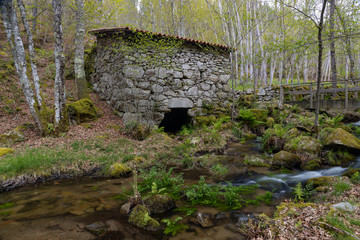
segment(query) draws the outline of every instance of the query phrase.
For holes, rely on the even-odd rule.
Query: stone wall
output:
[[[189,116],[199,116],[207,114],[206,106],[221,107],[229,107],[231,95],[231,89],[228,84],[230,71],[229,52],[223,49],[209,48],[176,40],[167,41],[163,39],[155,39],[133,42],[134,40],[127,35],[122,34],[110,35],[97,35],[97,45],[93,71],[90,78],[94,91],[98,93],[101,98],[105,100],[115,108],[123,118],[125,123],[135,121],[147,124],[160,124],[166,112],[170,112],[172,108],[187,108]]]

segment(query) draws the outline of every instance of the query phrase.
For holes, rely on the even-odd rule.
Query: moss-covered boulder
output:
[[[289,139],[290,139],[300,136],[302,134],[297,128],[293,128],[289,130],[284,134],[284,138],[288,140]]]
[[[359,174],[360,176],[360,168],[355,168],[357,169],[349,169],[342,175],[347,177],[349,178],[352,178],[355,174]]]
[[[348,165],[356,160],[356,156],[348,151],[346,150],[332,150],[327,152],[326,151],[325,158],[326,162],[328,165],[335,166],[340,166],[347,167]]]
[[[259,155],[246,155],[243,162],[245,166],[256,167],[270,167],[270,166],[266,160]]]
[[[82,123],[96,120],[98,116],[98,114],[95,106],[91,100],[87,98],[85,98],[78,101],[68,104],[67,105],[68,116],[72,122],[75,121],[77,125]]]
[[[326,139],[325,138],[324,145],[331,148],[343,148],[348,149],[352,151],[360,152],[360,141],[358,138],[346,131],[341,128],[336,128]]]
[[[131,213],[128,221],[138,227],[148,230],[153,231],[157,231],[160,227],[160,226],[159,222],[154,219],[150,217],[148,209],[145,206],[138,204],[133,209]]]
[[[285,167],[283,168],[288,168],[290,169],[298,167],[301,163],[301,161],[300,157],[295,154],[283,150],[273,155],[272,167],[278,168]]]
[[[8,154],[14,153],[14,150],[9,148],[0,148],[0,157],[1,157]]]
[[[321,192],[327,191],[329,186],[331,186],[341,181],[342,182],[350,183],[350,181],[348,177],[341,177],[327,176],[324,176],[320,177],[311,178],[307,181],[307,185],[308,184],[312,183],[314,188],[318,191]]]
[[[0,144],[14,144],[14,143],[23,141],[25,139],[24,136],[21,131],[22,129],[22,127],[18,127],[10,131],[0,135]]]
[[[311,154],[317,156],[320,152],[322,148],[322,146],[319,140],[314,138],[310,136],[299,136],[297,137],[289,139],[285,144],[284,149],[285,150],[291,152],[304,153]]]
[[[151,214],[164,213],[175,208],[175,203],[173,199],[169,196],[167,195],[158,194],[150,196],[147,200],[146,198],[145,203],[149,210]]]
[[[275,153],[279,152],[284,149],[285,140],[283,138],[276,136],[272,136],[268,138],[265,143],[265,150]]]
[[[129,175],[127,174],[131,173],[131,168],[125,164],[118,163],[114,163],[110,168],[110,176],[113,177],[117,178],[119,177]]]
[[[313,170],[318,169],[322,166],[321,165],[322,162],[320,158],[315,157],[303,164],[303,169],[308,170]]]

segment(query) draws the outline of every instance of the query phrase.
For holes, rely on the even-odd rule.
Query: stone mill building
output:
[[[209,108],[223,108],[228,106],[232,94],[229,86],[230,72],[229,48],[225,46],[184,38],[123,27],[117,28],[97,29],[90,32],[97,37],[97,44],[93,54],[93,63],[90,80],[93,85],[93,89],[103,99],[107,101],[116,109],[123,118],[125,124],[134,121],[144,124],[165,126],[171,129],[191,121],[192,117],[206,115]]]

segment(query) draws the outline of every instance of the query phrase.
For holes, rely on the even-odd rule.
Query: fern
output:
[[[295,199],[294,200],[295,202],[302,201],[300,202],[304,201],[305,194],[304,192],[304,188],[303,190],[302,185],[300,181],[296,186],[295,188],[291,188],[294,190]]]
[[[166,227],[164,231],[164,234],[169,235],[167,234],[172,234],[170,235],[174,236],[178,233],[186,229],[188,229],[188,226],[183,224],[178,224],[177,222],[183,219],[181,218],[183,217],[178,217],[174,220],[168,219],[164,219],[160,222],[166,223],[167,226]]]

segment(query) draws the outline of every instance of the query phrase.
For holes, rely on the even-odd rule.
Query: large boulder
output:
[[[133,209],[131,213],[128,221],[138,227],[148,230],[153,231],[157,231],[160,227],[160,226],[159,222],[154,219],[150,217],[148,209],[144,206],[140,204],[137,204]]]
[[[85,98],[78,101],[68,104],[67,107],[68,113],[70,120],[74,121],[78,124],[79,124],[96,120],[98,116],[95,105],[93,103],[90,99],[86,98]]]
[[[282,167],[289,168],[289,169],[298,167],[301,163],[301,161],[300,157],[295,154],[283,150],[279,152],[275,154],[274,153],[272,164],[273,167],[280,168]]]
[[[325,138],[324,145],[328,147],[343,148],[359,152],[360,150],[360,140],[356,137],[348,132],[340,128],[336,128],[326,139]]]
[[[149,210],[151,214],[163,213],[168,211],[174,208],[175,207],[175,203],[173,199],[170,196],[166,195],[156,194],[149,197],[149,198],[145,200],[145,203]]]
[[[8,154],[14,153],[14,150],[9,148],[0,148],[0,157],[1,157]]]

